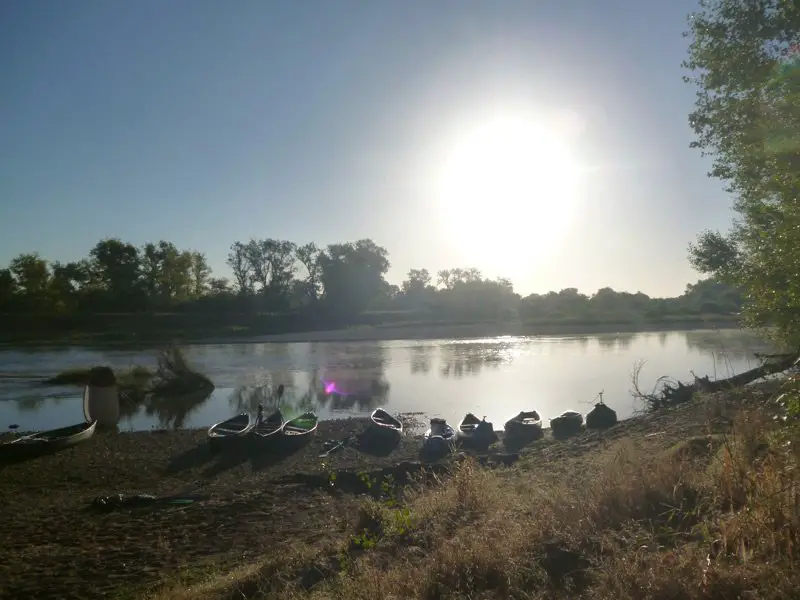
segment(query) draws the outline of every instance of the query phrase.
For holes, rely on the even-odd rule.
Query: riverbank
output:
[[[0,348],[48,346],[145,347],[170,343],[191,344],[336,341],[369,341],[415,339],[449,339],[511,336],[574,335],[612,333],[630,333],[677,330],[722,329],[740,328],[738,317],[730,315],[702,315],[665,318],[655,321],[583,321],[579,320],[486,322],[392,321],[339,327],[306,329],[299,326],[279,329],[263,324],[222,326],[204,322],[195,315],[171,315],[133,316],[122,318],[118,315],[112,315],[93,326],[80,328],[55,326],[51,329],[44,323],[29,327],[0,328]]]
[[[317,441],[289,456],[209,455],[203,431],[105,434],[69,450],[0,469],[0,552],[6,559],[0,567],[0,597],[73,598],[336,598],[511,598],[536,590],[543,597],[649,597],[705,597],[734,597],[755,589],[755,596],[788,597],[799,581],[787,564],[786,535],[798,535],[799,518],[778,487],[766,490],[787,460],[763,411],[772,390],[763,384],[740,392],[701,397],[677,408],[632,418],[603,433],[586,433],[563,442],[546,437],[514,455],[498,446],[487,467],[450,459],[429,466],[419,462],[420,439],[407,435],[388,456],[348,447],[326,459],[318,458],[322,441],[352,436],[365,428],[363,419],[323,422]],[[89,509],[92,497],[118,493],[196,494],[193,504],[98,513]],[[450,470],[431,480],[404,481],[422,467]],[[779,510],[790,521],[773,534],[762,518],[777,518]],[[737,544],[743,544],[749,560],[743,565]],[[741,514],[758,520],[749,529]],[[720,596],[722,586],[730,586],[731,594]],[[771,492],[769,505],[758,494]]]

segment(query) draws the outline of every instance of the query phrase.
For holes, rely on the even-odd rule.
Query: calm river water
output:
[[[604,400],[624,419],[640,407],[630,395],[630,375],[636,362],[645,361],[641,382],[648,391],[661,374],[688,380],[691,372],[721,378],[758,365],[753,352],[768,351],[768,346],[750,333],[738,330],[723,330],[445,340],[226,344],[193,345],[185,349],[190,362],[213,379],[217,390],[209,397],[127,406],[120,429],[146,430],[155,427],[204,427],[257,404],[257,392],[282,383],[287,386],[286,403],[290,412],[312,407],[324,419],[363,415],[380,405],[393,412],[420,412],[457,422],[467,410],[487,417],[499,429],[507,418],[523,409],[535,408],[547,419],[569,408],[586,413],[597,393],[604,390]],[[100,350],[76,347],[52,349],[0,350],[0,430],[14,423],[22,430],[52,428],[83,420],[79,389],[43,386],[28,377],[52,375],[69,368],[105,363],[121,368],[136,364],[155,365],[155,351]],[[340,395],[325,395],[323,388],[334,386]]]

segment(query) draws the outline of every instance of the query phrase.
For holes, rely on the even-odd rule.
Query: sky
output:
[[[695,1],[573,0],[389,0],[312,2],[252,0],[83,0],[73,2],[6,0],[0,6],[0,266],[21,252],[36,251],[49,260],[79,260],[101,238],[116,237],[138,245],[161,239],[205,253],[216,275],[230,275],[224,260],[233,241],[267,237],[321,245],[369,237],[387,249],[392,266],[387,278],[398,285],[410,268],[478,267],[487,277],[510,277],[521,294],[575,287],[589,294],[604,286],[656,296],[675,296],[700,277],[687,263],[687,246],[703,228],[728,229],[731,201],[720,182],[708,178],[709,162],[688,146],[694,137],[687,123],[696,90],[681,80],[688,42],[681,36]]]

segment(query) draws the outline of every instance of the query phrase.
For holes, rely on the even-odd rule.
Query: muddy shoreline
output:
[[[349,438],[365,430],[365,418],[320,422],[318,435],[310,444],[287,456],[238,453],[211,454],[206,441],[206,429],[98,434],[86,442],[60,452],[20,463],[0,465],[0,556],[0,597],[72,598],[137,597],[182,570],[213,562],[214,570],[227,568],[300,541],[317,546],[347,536],[365,490],[357,482],[390,474],[395,481],[424,469],[446,470],[450,457],[432,464],[420,462],[420,436],[405,435],[389,454],[372,453],[349,446],[323,460],[318,456],[325,440]],[[747,401],[739,395],[734,401],[704,400],[626,420],[606,432],[587,432],[561,442],[548,435],[516,453],[497,444],[487,460],[514,475],[532,472],[570,479],[577,471],[591,472],[593,457],[632,440],[646,453],[661,451],[691,435],[706,435],[711,428],[728,426],[726,411]],[[190,495],[200,499],[187,505],[126,508],[101,513],[90,506],[94,497],[116,494]],[[749,395],[763,393],[754,388]]]

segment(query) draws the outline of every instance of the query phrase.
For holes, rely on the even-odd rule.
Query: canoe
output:
[[[208,431],[209,442],[218,443],[225,441],[231,442],[243,439],[248,435],[255,425],[255,421],[250,413],[242,413],[212,426]]]
[[[467,413],[457,427],[457,436],[460,441],[467,443],[472,443],[482,445],[487,445],[495,441],[496,437],[491,423],[487,422],[484,418],[480,419],[472,413]]]
[[[37,432],[17,438],[9,442],[0,444],[0,455],[10,455],[56,451],[79,443],[91,438],[95,431],[97,422],[93,421],[89,423],[83,423],[42,432]]]
[[[580,432],[583,425],[583,416],[576,411],[568,410],[550,420],[550,425],[552,432],[556,435],[566,435]]]
[[[276,409],[272,414],[265,418],[259,419],[251,431],[256,441],[263,442],[276,439],[279,437],[285,422],[280,409]]]
[[[299,416],[289,420],[284,423],[282,430],[283,437],[286,441],[298,443],[307,439],[316,434],[318,423],[318,417],[312,412],[306,412]]]
[[[445,449],[450,445],[454,443],[456,439],[456,430],[445,421],[447,420],[440,418],[431,418],[430,423],[430,428],[423,434],[423,443],[424,449],[433,450],[441,450]]]
[[[615,411],[602,402],[598,402],[595,406],[586,416],[586,427],[589,429],[604,429],[616,425],[618,419]]]
[[[370,417],[373,429],[376,433],[390,437],[398,437],[402,434],[403,426],[400,421],[382,408],[378,408],[373,411]]]
[[[533,410],[529,411],[522,411],[507,421],[504,426],[504,430],[507,436],[519,439],[535,439],[542,436],[542,428],[541,417],[537,411]]]

